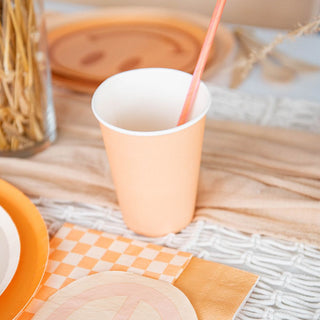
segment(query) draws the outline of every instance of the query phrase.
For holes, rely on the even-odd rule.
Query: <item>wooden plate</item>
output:
[[[35,320],[58,320],[71,319],[84,320],[88,319],[103,320],[118,320],[122,319],[141,320],[177,320],[181,319],[188,320],[196,320],[197,316],[191,304],[185,295],[179,289],[164,281],[152,279],[139,275],[126,272],[106,271],[77,280],[73,282],[50,297],[33,318]]]
[[[131,69],[153,67],[172,68],[192,73],[197,60],[206,31],[207,19],[197,15],[193,15],[165,9],[133,8],[123,7],[97,10],[86,13],[51,17],[48,22],[49,32],[48,36],[50,59],[54,82],[62,86],[83,92],[92,93],[97,86],[108,77],[114,74]],[[233,36],[222,26],[218,31],[215,42],[207,63],[207,71],[213,71],[226,57],[233,45]]]
[[[0,310],[1,320],[12,320],[19,315],[35,293],[41,282],[46,266],[48,258],[49,244],[47,230],[44,222],[36,207],[32,203],[23,193],[8,183],[0,179],[0,204],[7,212],[16,226],[20,237],[21,249],[19,265],[12,280],[7,288],[0,297]]]

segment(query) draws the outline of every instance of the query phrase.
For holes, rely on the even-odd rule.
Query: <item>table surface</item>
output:
[[[244,92],[262,95],[267,95],[279,97],[288,97],[308,100],[320,102],[320,92],[319,88],[320,80],[320,72],[317,72],[301,75],[289,83],[285,83],[281,84],[277,83],[272,83],[266,80],[261,76],[261,72],[259,67],[255,67],[246,81],[242,83],[238,89]],[[320,33],[297,38],[296,41],[288,40],[278,46],[277,48],[294,58],[300,59],[320,66]],[[91,6],[63,3],[58,3],[51,0],[45,0],[45,9],[48,11],[55,11],[67,13],[76,12],[95,8]],[[258,28],[253,28],[257,37],[263,42],[268,43],[272,41],[277,34],[285,32],[281,30]],[[247,27],[251,29],[253,27]],[[221,83],[216,84],[221,85]]]
[[[35,203],[46,221],[49,231],[52,235],[64,221],[83,225],[87,227],[138,239],[156,243],[190,252],[199,257],[247,270],[259,274],[261,278],[257,286],[236,319],[246,320],[251,319],[277,320],[320,319],[320,274],[319,270],[320,262],[320,251],[312,246],[286,241],[279,240],[257,234],[245,234],[203,221],[195,221],[179,234],[171,234],[165,237],[157,239],[150,239],[139,236],[127,229],[122,220],[121,213],[100,207],[74,203],[56,202],[45,199],[34,199]],[[305,75],[288,84],[276,84],[265,81],[261,76],[259,68],[255,68],[248,78],[239,88],[240,92],[265,96],[295,98],[320,102],[320,73]],[[320,65],[320,35],[314,35],[301,38],[294,42],[287,42],[279,46],[280,49],[294,57]],[[57,3],[53,1],[45,1],[46,10],[66,12],[73,12],[87,9],[92,7],[80,5]],[[280,31],[255,28],[256,34],[263,41],[270,42]]]

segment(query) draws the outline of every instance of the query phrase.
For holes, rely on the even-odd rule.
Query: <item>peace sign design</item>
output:
[[[59,291],[49,299],[34,317],[35,320],[82,320],[86,319],[99,320],[162,320],[196,320],[197,316],[191,304],[187,298],[179,289],[168,283],[160,280],[156,280],[125,272],[108,271],[77,280]]]

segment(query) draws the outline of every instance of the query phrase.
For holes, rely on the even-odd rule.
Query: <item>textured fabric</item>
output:
[[[196,217],[209,219],[222,225],[235,228],[239,230],[272,235],[280,238],[293,239],[310,243],[320,246],[320,142],[319,134],[231,122],[208,120],[204,144]],[[43,152],[29,159],[0,158],[0,175],[30,196],[50,198],[96,204],[117,208],[116,197],[110,175],[109,168],[99,129],[89,107],[90,99],[85,96],[64,94],[60,92],[55,99],[59,125],[58,138],[55,144]]]
[[[270,128],[238,123],[208,121],[204,146],[196,216],[208,218],[218,223],[244,231],[273,235],[280,237],[313,243],[320,246],[320,136],[302,132],[298,132],[277,128]]]

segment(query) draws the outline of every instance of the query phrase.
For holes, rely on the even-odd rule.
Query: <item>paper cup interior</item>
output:
[[[177,123],[188,91],[192,76],[189,74],[178,70],[158,68],[150,68],[146,69],[138,69],[120,73],[105,80],[98,88],[93,96],[92,105],[93,111],[100,123],[119,131],[130,131],[133,133],[145,132],[163,134],[172,129],[177,129]],[[201,83],[195,103],[189,121],[183,126],[188,126],[197,121],[205,115],[210,105],[210,93],[205,85]]]

